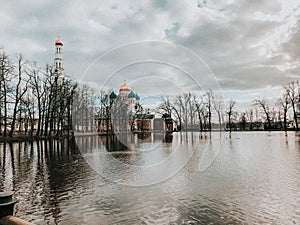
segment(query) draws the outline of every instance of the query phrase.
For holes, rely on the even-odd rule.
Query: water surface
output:
[[[160,134],[153,134],[146,136],[126,137],[119,142],[117,137],[91,137],[77,139],[75,145],[71,140],[28,142],[0,145],[0,189],[13,190],[17,199],[16,216],[38,224],[242,224],[300,224],[300,218],[300,145],[300,134],[295,132],[235,132],[229,138],[227,134],[222,141],[218,133],[207,134],[195,133],[174,133],[171,137]],[[154,181],[158,177],[158,182],[148,186],[135,185]]]

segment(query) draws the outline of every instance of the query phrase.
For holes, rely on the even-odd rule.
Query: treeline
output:
[[[172,97],[163,97],[156,111],[165,118],[172,118],[176,124],[177,130],[190,130],[211,131],[212,129],[227,130],[283,130],[292,129],[299,130],[300,112],[300,84],[297,80],[284,86],[282,90],[282,96],[274,102],[272,104],[271,99],[264,98],[252,100],[250,108],[242,111],[237,108],[237,101],[232,99],[230,100],[224,100],[223,98],[219,97],[211,90],[209,90],[201,95],[192,93],[186,93]]]
[[[42,70],[35,62],[31,63],[24,60],[19,54],[13,62],[5,52],[0,50],[0,138],[12,137],[23,135],[31,137],[57,137],[65,134],[69,135],[74,132],[112,132],[114,128],[120,131],[127,130],[129,125],[133,131],[137,126],[136,121],[138,117],[144,123],[149,112],[138,103],[130,102],[128,98],[114,96],[111,91],[105,92],[93,89],[86,85],[77,83],[60,72],[54,70],[49,64]],[[265,98],[252,100],[251,108],[243,111],[239,110],[235,100],[224,100],[211,90],[205,92],[201,94],[187,93],[171,97],[164,97],[156,109],[157,113],[167,121],[173,120],[176,125],[174,129],[179,130],[191,130],[210,131],[214,129],[225,130],[275,130],[299,129],[300,107],[300,83],[295,81],[290,83],[283,87],[282,96],[274,103]]]
[[[77,84],[68,79],[60,73],[53,71],[52,66],[47,65],[45,69],[40,69],[36,63],[29,63],[24,60],[22,55],[18,55],[14,63],[5,52],[0,52],[0,137],[13,137],[17,135],[38,136],[36,137],[47,136],[58,136],[65,132],[69,132],[72,128],[72,119],[73,101],[77,88]]]
[[[0,52],[0,138],[23,137],[59,137],[63,135],[71,135],[75,132],[113,132],[113,130],[126,130],[131,118],[137,115],[132,115],[132,111],[128,111],[129,102],[127,96],[115,98],[110,97],[110,92],[100,92],[81,82],[77,83],[62,73],[54,70],[52,66],[46,65],[45,69],[41,69],[35,62],[31,63],[24,60],[22,55],[18,55],[14,61],[4,52]],[[135,112],[141,112],[141,106],[136,104]],[[131,120],[131,126],[135,125]]]
[[[212,128],[212,116],[214,108],[216,112],[220,112],[219,123],[220,127],[222,125],[221,108],[222,105],[220,101],[215,98],[211,90],[201,96],[197,96],[192,93],[185,93],[172,98],[170,97],[163,97],[162,101],[156,109],[157,113],[161,114],[165,118],[172,118],[176,124],[176,128],[178,131],[183,130],[198,130],[203,131],[208,130],[209,132]]]

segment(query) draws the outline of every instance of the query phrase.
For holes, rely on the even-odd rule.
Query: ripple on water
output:
[[[286,136],[276,132],[262,132],[258,133],[244,132],[232,133],[232,138],[225,140],[219,153],[206,170],[202,171],[198,170],[202,154],[205,148],[199,148],[185,167],[169,179],[159,184],[143,187],[130,187],[111,182],[107,177],[103,177],[93,170],[85,160],[81,153],[73,149],[50,147],[49,143],[42,141],[38,150],[36,141],[33,144],[33,148],[29,145],[14,145],[13,158],[9,150],[3,155],[3,145],[0,145],[1,177],[1,186],[12,187],[19,202],[16,208],[16,215],[37,224],[212,224],[300,224],[300,195],[299,191],[300,181],[300,138],[293,132],[288,132]],[[180,142],[187,150],[191,144],[191,135],[174,134],[172,142],[164,145],[160,151],[161,155],[154,154],[156,150],[136,152],[129,151],[111,153],[118,159],[139,165],[146,165],[173,152]],[[198,146],[207,145],[211,147],[209,137],[205,139],[193,134],[194,142],[199,141]],[[128,179],[133,179],[140,174],[138,170],[135,174],[125,173]],[[86,144],[91,140],[101,146],[101,141],[92,138],[86,140]],[[112,168],[106,168],[109,174],[115,173],[119,168],[114,171],[108,171]],[[211,145],[215,145],[214,136]],[[90,148],[85,152],[92,152]],[[147,149],[151,144],[147,143]]]

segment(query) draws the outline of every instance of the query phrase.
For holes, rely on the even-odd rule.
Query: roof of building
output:
[[[131,89],[127,84],[125,79],[124,82],[120,87],[119,89],[120,93],[122,91],[131,91]]]
[[[63,46],[63,42],[61,40],[59,35],[58,38],[55,42],[55,45],[59,45]]]
[[[115,99],[117,98],[117,96],[115,92],[113,90],[110,95],[110,98]]]
[[[131,91],[128,96],[128,98],[136,98],[136,94],[132,91]]]
[[[136,98],[135,96],[136,100],[140,100],[140,96],[136,93]]]
[[[154,117],[154,115],[152,114],[137,114],[136,117],[138,119],[153,119]]]

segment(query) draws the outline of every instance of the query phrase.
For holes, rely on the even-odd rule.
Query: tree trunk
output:
[[[4,88],[4,127],[3,136],[6,137],[7,135],[7,124],[8,126],[7,119],[8,114],[7,111],[7,88],[5,83]]]
[[[284,130],[288,129],[287,128],[287,111],[288,110],[284,109]]]
[[[297,116],[296,112],[295,105],[294,101],[290,102],[292,103],[292,107],[293,111],[294,119],[296,127],[296,130],[298,130],[298,125]]]

